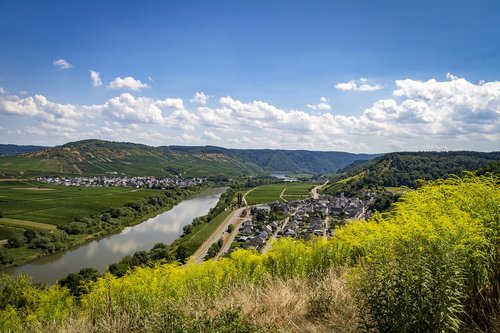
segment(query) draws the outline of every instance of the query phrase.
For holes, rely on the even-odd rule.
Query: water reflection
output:
[[[92,267],[104,272],[109,265],[120,260],[123,256],[132,254],[136,251],[151,249],[156,243],[163,242],[169,244],[182,234],[183,227],[188,224],[195,218],[206,214],[217,202],[224,189],[209,189],[190,199],[185,200],[170,210],[135,226],[125,228],[122,232],[100,240],[95,240],[78,248],[46,257],[22,266],[7,270],[7,272],[15,274],[21,272],[31,275],[35,282],[53,283],[72,272],[76,272],[84,267]]]

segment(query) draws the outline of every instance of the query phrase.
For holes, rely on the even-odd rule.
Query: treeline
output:
[[[108,233],[130,223],[141,216],[147,215],[162,209],[170,209],[180,201],[199,190],[199,186],[184,188],[174,188],[163,191],[162,193],[151,197],[147,199],[143,199],[128,203],[123,207],[115,207],[107,209],[104,213],[98,215],[87,217],[81,217],[70,223],[59,225],[58,228],[71,235],[86,234],[92,234],[104,231]]]
[[[405,152],[389,153],[370,161],[363,163],[356,163],[341,170],[344,173],[342,179],[328,188],[326,192],[332,194],[343,192],[347,195],[356,193],[363,189],[380,189],[383,187],[395,187],[404,186],[415,188],[418,186],[418,180],[432,180],[444,178],[451,174],[457,175],[461,175],[463,171],[471,171],[480,169],[485,167],[490,163],[500,160],[500,152],[484,153],[480,152],[460,151],[452,151],[448,152]]]

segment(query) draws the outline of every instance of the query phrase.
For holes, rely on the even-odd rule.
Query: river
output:
[[[23,265],[5,270],[9,274],[25,273],[31,276],[34,282],[52,284],[65,277],[70,273],[78,272],[81,268],[92,267],[103,273],[110,264],[117,262],[122,258],[139,250],[149,250],[157,243],[162,242],[170,244],[182,234],[184,226],[192,222],[194,218],[207,214],[209,210],[216,205],[225,188],[206,189],[194,196],[181,202],[170,210],[162,213],[139,224],[126,228],[119,233],[97,240],[92,241],[86,244],[70,250],[44,257]]]

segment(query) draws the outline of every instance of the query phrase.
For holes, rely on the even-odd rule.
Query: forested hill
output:
[[[123,173],[129,176],[182,176],[187,177],[253,175],[264,174],[263,170],[255,164],[237,157],[213,153],[185,153],[171,150],[166,147],[153,147],[140,144],[94,140],[83,140],[45,149],[19,156],[6,156],[0,157],[0,177],[19,176],[60,175],[72,176],[81,175],[102,175],[108,173]]]
[[[29,145],[25,145],[5,144],[0,144],[0,156],[11,155],[15,155],[27,153],[43,149],[44,148],[46,147],[41,146]]]
[[[211,176],[234,176],[241,175],[250,176],[264,174],[273,171],[280,171],[288,173],[303,173],[316,174],[335,171],[357,160],[365,160],[373,158],[379,155],[361,154],[354,154],[342,152],[318,152],[299,150],[292,151],[284,150],[248,150],[228,149],[210,146],[202,147],[167,146],[155,147],[139,144],[98,140],[84,140],[70,143],[59,146],[39,150],[20,156],[6,156],[0,157],[0,176],[8,177],[13,176],[62,175],[101,175],[107,173],[122,173],[132,176],[150,175],[155,176],[175,176],[180,175],[186,177]]]
[[[297,150],[247,149],[229,149],[211,146],[196,147],[182,146],[169,146],[170,150],[194,153],[219,153],[244,159],[256,164],[264,170],[269,172],[280,171],[298,173],[307,173],[314,174],[332,172],[336,171],[358,160],[371,160],[381,154],[356,154],[352,153],[331,151],[332,152],[318,151]]]
[[[356,163],[339,171],[344,173],[344,183],[357,188],[364,186],[414,186],[414,182],[418,179],[432,180],[433,179],[443,178],[451,174],[460,175],[464,170],[473,171],[486,167],[489,163],[500,160],[500,152],[490,152],[490,153],[466,151],[452,151],[448,152],[405,152],[389,153],[367,162],[363,163]]]

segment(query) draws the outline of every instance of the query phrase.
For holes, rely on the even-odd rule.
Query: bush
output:
[[[7,243],[7,247],[12,248],[16,248],[21,247],[26,244],[27,240],[26,239],[23,235],[13,235],[9,237]]]
[[[14,260],[14,258],[10,252],[6,249],[2,247],[0,247],[0,264],[2,265],[7,264],[11,264]]]

